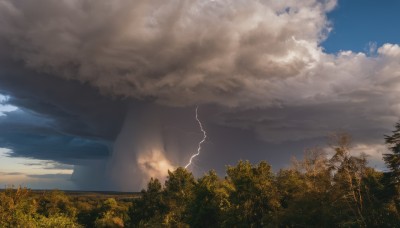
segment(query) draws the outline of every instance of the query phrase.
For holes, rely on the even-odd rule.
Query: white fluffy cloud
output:
[[[0,116],[4,116],[5,114],[5,113],[17,110],[17,107],[9,105],[7,105],[8,99],[9,98],[0,94]]]

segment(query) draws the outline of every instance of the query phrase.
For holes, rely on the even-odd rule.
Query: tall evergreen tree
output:
[[[392,153],[385,154],[384,153],[383,158],[390,171],[389,173],[390,177],[392,183],[398,185],[400,181],[400,123],[395,124],[395,129],[390,136],[385,135],[385,141],[388,146],[388,147]]]

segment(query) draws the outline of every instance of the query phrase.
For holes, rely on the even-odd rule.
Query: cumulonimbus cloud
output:
[[[336,1],[309,0],[305,1],[266,1],[222,0],[192,1],[174,0],[170,1],[154,0],[148,1],[138,0],[134,1],[122,0],[113,1],[97,0],[76,1],[64,0],[60,1],[42,0],[33,2],[22,0],[3,0],[0,4],[0,42],[2,54],[24,63],[25,66],[36,71],[89,84],[97,88],[104,94],[141,98],[150,97],[161,103],[177,105],[189,105],[201,103],[214,103],[231,106],[253,106],[258,103],[269,104],[279,98],[275,92],[275,81],[290,82],[291,78],[302,75],[318,65],[321,50],[318,44],[326,36],[329,29],[326,13],[334,7]]]
[[[33,136],[37,133],[55,135],[61,140],[69,139],[78,153],[69,153],[67,147],[61,155],[81,160],[85,149],[102,147],[101,153],[93,152],[92,158],[106,157],[105,147],[116,139],[121,143],[113,148],[125,148],[127,152],[115,153],[111,162],[130,161],[127,165],[107,166],[104,161],[92,161],[80,162],[81,167],[76,168],[74,177],[91,176],[99,170],[109,170],[109,175],[116,177],[122,172],[142,173],[147,169],[145,177],[180,164],[185,157],[180,153],[168,153],[168,147],[181,148],[172,151],[187,151],[188,145],[168,145],[179,140],[175,128],[183,129],[188,120],[175,125],[185,115],[193,115],[187,109],[198,103],[209,116],[201,116],[209,128],[225,135],[210,132],[215,151],[229,147],[230,156],[223,152],[213,154],[214,161],[228,158],[242,158],[240,149],[253,148],[258,154],[266,144],[275,149],[277,144],[290,141],[297,145],[317,139],[334,130],[343,130],[353,134],[360,145],[382,145],[382,134],[389,130],[400,114],[400,47],[396,44],[385,44],[368,54],[343,51],[333,54],[325,53],[320,43],[329,35],[332,25],[325,15],[336,6],[336,0],[288,0],[284,1],[254,0],[117,0],[113,1],[99,0],[36,0],[0,0],[0,91],[11,96],[9,103],[53,120],[45,128],[26,123],[22,129],[30,128]],[[144,111],[147,103],[170,106],[181,106],[180,113],[173,118],[165,117],[173,113],[171,108],[150,107],[158,113],[153,119],[165,119],[166,127],[161,124],[145,135],[140,129],[149,129],[148,121],[134,122],[149,116]],[[17,131],[12,134],[3,131],[0,137],[14,145],[17,152],[21,138]],[[118,134],[124,120],[133,132]],[[0,117],[0,124],[12,128],[16,125],[8,125],[13,118]],[[241,139],[246,148],[233,145],[229,137]],[[142,139],[144,143],[154,138],[158,142],[151,145],[134,141]],[[132,143],[133,152],[121,142]],[[150,148],[151,153],[141,153],[142,148]],[[206,111],[214,104],[217,111]],[[241,131],[253,132],[255,136],[241,133]],[[49,144],[48,148],[48,155],[54,146]],[[8,116],[18,118],[18,112]],[[267,155],[257,154],[257,160]],[[133,133],[141,137],[129,138]],[[133,186],[121,185],[128,190]],[[186,139],[194,145],[196,140]],[[174,132],[174,136],[162,132]],[[31,152],[19,153],[25,156]],[[174,130],[164,130],[172,126]],[[167,135],[174,140],[166,140]],[[128,165],[136,162],[133,168]],[[79,164],[75,161],[67,164]]]

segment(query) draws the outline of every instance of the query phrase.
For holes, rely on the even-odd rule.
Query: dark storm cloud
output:
[[[29,157],[47,160],[53,160],[61,162],[70,163],[75,159],[89,159],[105,157],[109,155],[109,145],[112,141],[104,141],[76,136],[67,135],[59,132],[63,129],[55,129],[51,126],[47,125],[46,122],[21,111],[15,111],[4,117],[0,117],[0,126],[2,130],[0,132],[0,142],[2,146],[13,150],[12,156]],[[20,121],[22,119],[25,121]]]
[[[15,64],[2,65],[0,73],[0,91],[10,96],[7,103],[19,107],[17,111],[9,112],[4,116],[0,116],[0,124],[2,131],[0,132],[2,147],[13,149],[13,156],[20,156],[54,160],[71,164],[74,159],[83,159],[104,158],[109,155],[112,143],[118,133],[124,117],[126,108],[126,102],[104,97],[91,87],[75,82],[60,79],[19,69]]]
[[[249,130],[255,130],[259,139],[269,142],[277,143],[299,141],[309,139],[324,137],[335,131],[340,132],[347,132],[356,136],[356,139],[360,141],[383,142],[383,136],[387,131],[391,127],[398,117],[396,113],[386,110],[385,99],[375,97],[367,102],[356,103],[346,102],[335,102],[306,105],[283,106],[278,108],[269,108],[242,110],[236,112],[224,113],[221,119],[221,123],[227,126],[236,127]]]
[[[0,87],[0,91],[11,96],[8,103],[30,112],[34,116],[51,117],[55,129],[60,128],[67,133],[96,138],[114,140],[116,134],[118,133],[124,117],[126,109],[126,102],[105,97],[98,93],[98,91],[89,86],[73,81],[67,81],[46,75],[19,69],[22,66],[14,65],[12,70],[9,62],[7,66],[1,64],[0,78],[1,82]]]

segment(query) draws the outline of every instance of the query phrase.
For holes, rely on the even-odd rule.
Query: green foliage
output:
[[[385,174],[367,166],[367,161],[364,155],[356,156],[352,155],[351,150],[350,138],[346,135],[341,134],[335,136],[335,140],[331,145],[334,155],[329,158],[320,148],[312,149],[307,151],[303,160],[294,162],[292,167],[280,170],[277,174],[273,173],[270,165],[264,161],[254,166],[247,161],[241,161],[235,166],[228,166],[226,179],[221,179],[212,171],[195,180],[192,175],[182,168],[170,172],[164,188],[158,180],[151,179],[146,190],[142,190],[142,197],[136,200],[130,209],[131,226],[138,227],[291,227],[395,227],[400,223],[400,219],[393,198],[387,196],[387,182],[385,182]]]
[[[172,172],[169,171],[169,174],[165,183],[165,188],[163,192],[163,196],[167,207],[167,212],[164,219],[164,223],[169,226],[175,226],[183,227],[187,226],[186,222],[188,217],[188,210],[187,206],[194,198],[194,189],[197,183],[194,178],[192,174],[185,169],[181,167]]]
[[[30,197],[30,192],[28,189],[19,187],[18,189],[9,188],[0,194],[0,227],[35,227],[34,215],[36,211],[36,201]]]
[[[270,165],[263,161],[254,167],[247,161],[245,162],[241,161],[234,167],[228,167],[227,172],[227,182],[232,186],[229,197],[231,205],[228,211],[228,218],[223,225],[230,226],[236,225],[242,227],[242,226],[261,227],[271,224],[275,224],[278,210],[280,207],[278,191],[275,181],[275,178]]]
[[[55,191],[45,192],[37,199],[38,203],[38,213],[43,215],[47,217],[55,215],[62,215],[70,217],[75,217],[76,215],[76,209],[70,201],[69,197],[62,192],[57,190],[53,190]]]
[[[74,203],[77,210],[77,220],[79,224],[83,224],[88,227],[94,227],[95,220],[98,218],[99,213],[100,209],[98,207],[98,202],[89,198],[85,197],[80,197],[76,199]]]
[[[104,213],[103,213],[100,218],[96,219],[95,223],[95,227],[103,228],[110,227],[124,227],[124,223],[123,219],[117,216],[115,216],[115,214],[109,211],[108,211]]]
[[[9,188],[0,194],[0,227],[16,227],[31,228],[42,227],[46,228],[65,227],[69,227],[73,228],[82,226],[77,224],[73,216],[54,213],[53,207],[48,213],[46,210],[46,215],[40,213],[38,209],[42,209],[38,202],[42,202],[33,197],[31,191],[25,188],[18,187],[17,189]],[[55,192],[54,195],[64,195],[59,192]],[[40,196],[39,199],[43,199]]]
[[[142,198],[137,199],[133,202],[133,206],[129,208],[129,213],[131,224],[131,226],[138,226],[145,223],[150,223],[154,225],[159,224],[160,226],[163,222],[163,217],[167,212],[167,207],[164,201],[164,197],[162,192],[163,190],[162,186],[158,179],[151,178],[150,182],[148,183],[147,190],[142,190]]]
[[[42,216],[38,216],[35,223],[36,225],[36,227],[45,228],[54,228],[63,227],[74,228],[78,228],[83,227],[77,223],[74,218],[68,217],[64,215],[55,215],[48,217]]]
[[[393,135],[386,138],[393,156],[385,155],[385,161],[388,165],[390,172],[384,173],[367,166],[366,155],[355,156],[352,152],[350,137],[344,134],[334,135],[331,145],[331,157],[320,148],[307,150],[302,160],[294,160],[292,166],[274,173],[270,165],[263,161],[255,165],[247,161],[240,161],[234,166],[227,166],[226,178],[219,178],[214,170],[197,179],[183,167],[169,172],[167,179],[163,185],[158,179],[150,179],[146,189],[142,190],[140,197],[123,200],[116,198],[104,198],[81,196],[72,198],[68,195],[59,191],[42,192],[34,194],[26,188],[9,188],[0,193],[0,228],[21,227],[25,228],[48,227],[202,227],[398,227],[400,223],[400,193],[397,158],[400,153],[400,125],[396,125],[396,130]]]
[[[108,227],[124,227],[124,217],[128,217],[125,213],[125,209],[123,207],[119,206],[117,201],[113,198],[109,198],[104,201],[100,207],[99,213],[99,217],[96,219],[95,223],[95,227],[101,227],[99,228]]]
[[[189,204],[188,208],[189,212],[188,224],[193,227],[220,227],[223,223],[225,215],[230,207],[229,197],[230,187],[225,181],[220,180],[215,171],[211,171],[199,179],[193,192],[194,196],[193,200]]]
[[[151,179],[146,190],[142,190],[142,198],[134,201],[133,205],[129,211],[129,214],[132,226],[141,226],[145,227],[149,226],[154,227],[166,226],[173,227],[188,227],[188,222],[189,214],[188,212],[190,203],[193,202],[194,196],[194,189],[197,183],[194,178],[193,175],[183,168],[179,168],[172,172],[169,170],[167,179],[165,182],[165,187],[163,188],[160,182],[156,179]]]

